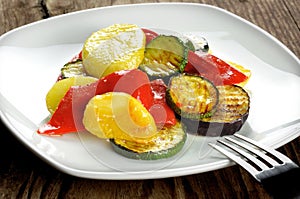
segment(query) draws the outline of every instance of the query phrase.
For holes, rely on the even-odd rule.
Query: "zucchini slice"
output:
[[[154,39],[146,46],[145,51],[144,59],[140,67],[140,69],[147,73],[152,79],[157,78],[161,78],[173,75],[178,72],[182,72],[184,69],[187,63],[188,52],[189,50],[188,48],[182,40],[175,36],[169,35],[159,35]]]
[[[170,81],[169,86],[166,92],[166,100],[169,105],[175,112],[179,117],[197,120],[200,120],[207,117],[210,117],[214,111],[216,106],[218,103],[218,98],[219,94],[217,89],[212,82],[200,76],[187,74],[183,74],[176,76],[172,77]]]
[[[169,66],[161,64],[143,64],[139,66],[139,69],[146,73],[148,76],[150,81],[158,79],[162,79],[166,84],[168,84],[170,77],[171,77],[178,74],[178,71],[174,70],[174,69],[169,67]]]
[[[147,160],[154,160],[172,157],[180,151],[183,147],[185,143],[187,135],[180,122],[177,122],[176,124],[170,127],[164,127],[154,136],[150,139],[138,139],[134,141],[130,141],[118,139],[111,139],[110,141],[114,150],[118,153],[128,158],[134,159]]]
[[[249,113],[250,105],[250,99],[248,94],[242,87],[235,85],[226,85],[222,86],[217,86],[219,93],[219,102],[216,108],[216,110],[212,117],[204,118],[200,121],[191,120],[187,120],[183,121],[187,127],[188,131],[196,133],[200,135],[213,136],[217,136],[230,135],[240,130],[243,125],[247,119]]]
[[[82,63],[82,60],[78,59],[76,61],[70,62],[69,62],[66,64],[61,68],[61,78],[63,79],[76,76],[86,76],[86,73],[84,67]]]
[[[193,52],[202,53],[207,53],[209,51],[209,47],[208,42],[204,37],[193,35],[195,34],[186,34],[183,36],[186,36],[191,43],[191,44],[188,45],[191,46],[193,45],[194,49],[194,51],[192,47],[191,49]]]
[[[188,49],[194,52],[196,51],[195,45],[193,43],[189,38],[185,38],[185,40],[183,40]]]

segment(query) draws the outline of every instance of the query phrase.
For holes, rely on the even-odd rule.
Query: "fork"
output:
[[[209,143],[209,145],[223,154],[233,161],[241,166],[251,174],[257,181],[261,183],[267,192],[274,198],[300,198],[300,167],[291,160],[286,156],[279,152],[269,147],[264,146],[261,144],[247,137],[243,136],[239,134],[235,134],[232,136],[225,136],[221,139],[216,140],[219,144],[215,144]]]

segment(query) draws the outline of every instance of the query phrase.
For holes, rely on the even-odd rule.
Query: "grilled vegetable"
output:
[[[143,28],[142,29],[146,37],[146,44],[147,44],[151,41],[158,36],[158,33],[155,32],[149,29]]]
[[[46,103],[48,111],[52,114],[54,113],[58,106],[61,100],[72,86],[81,86],[90,84],[97,81],[98,79],[93,77],[87,76],[73,76],[75,77],[71,77],[63,79],[62,79],[54,84],[48,92],[46,96]]]
[[[167,84],[170,78],[171,77],[178,74],[178,71],[174,70],[174,69],[169,67],[169,66],[161,64],[144,64],[139,66],[139,69],[146,73],[151,81],[153,81],[151,80],[161,79]]]
[[[187,44],[191,47],[190,50],[197,53],[205,53],[209,51],[209,47],[208,42],[205,38],[200,36],[196,36],[192,34],[185,34],[184,36],[188,38],[189,44]]]
[[[170,126],[175,125],[177,121],[176,118],[174,111],[170,108],[166,102],[166,91],[167,87],[161,79],[157,79],[150,82],[152,90],[153,96],[153,104],[149,109],[149,111],[155,119],[156,125],[161,126]]]
[[[61,69],[61,79],[63,79],[76,76],[86,76],[86,73],[82,63],[82,60],[78,59],[75,61],[73,61],[66,64]]]
[[[188,62],[185,68],[184,72],[186,73],[193,74],[197,74],[202,76],[208,79],[214,83],[216,85],[225,85],[240,84],[247,81],[249,78],[251,74],[249,70],[245,70],[242,66],[239,66],[240,69],[235,69],[237,68],[233,67],[221,59],[211,54],[204,54],[202,55],[189,51],[188,56]]]
[[[53,135],[60,135],[73,132],[77,132],[85,129],[82,120],[85,108],[90,99],[96,95],[103,94],[109,92],[123,92],[127,93],[131,95],[137,99],[149,110],[153,104],[153,95],[150,83],[148,78],[146,74],[139,70],[134,69],[132,70],[125,70],[116,72],[104,77],[93,83],[87,85],[81,86],[71,86],[70,88],[60,101],[57,108],[51,117],[49,121],[39,128],[37,132],[40,134]]]
[[[171,108],[175,111],[176,114],[182,118],[187,118],[196,120],[200,120],[207,117],[211,116],[218,102],[218,91],[216,87],[208,80],[200,76],[183,74],[182,75],[174,76],[170,81],[169,88],[167,89],[166,96],[167,102]]]
[[[83,122],[84,126],[86,130],[100,138],[109,139],[121,139],[132,140],[144,138],[145,139],[151,137],[157,133],[157,128],[154,119],[147,109],[140,102],[140,101],[130,95],[130,94],[122,92],[109,92],[103,94],[94,96],[88,103],[84,111]]]
[[[238,131],[239,131],[245,122],[248,116],[250,105],[250,99],[248,94],[242,87],[235,85],[227,85],[223,86],[217,86],[219,93],[219,102],[216,109],[215,113],[210,117],[206,118],[202,118],[201,121],[183,119],[185,120],[182,121],[187,127],[188,132],[196,133],[201,135],[212,136],[221,136],[226,135],[233,134]]]
[[[185,44],[189,50],[195,52],[196,50],[195,46],[191,40],[187,38],[185,38],[184,41]]]
[[[144,59],[141,65],[140,64],[140,69],[147,73],[150,77],[150,79],[154,79],[167,77],[173,75],[178,72],[182,72],[187,64],[188,48],[184,43],[184,42],[177,37],[173,36],[160,35],[155,38],[146,46],[145,51]]]
[[[133,141],[124,140],[120,139],[111,139],[110,141],[112,144],[114,150],[118,153],[128,158],[134,159],[149,160],[155,160],[164,158],[168,158],[178,153],[183,147],[186,140],[186,134],[180,122],[177,122],[176,124],[170,127],[164,127],[155,135],[149,139],[136,139]]]
[[[113,24],[113,25],[103,28],[93,33],[85,40],[82,51],[82,58],[83,64],[88,75],[98,78],[101,78],[109,74],[122,70],[129,70],[138,68],[144,57],[144,53],[146,41],[144,31],[143,33],[142,29],[135,24]]]

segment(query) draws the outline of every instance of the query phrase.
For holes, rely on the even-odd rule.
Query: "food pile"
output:
[[[158,159],[171,157],[180,151],[184,144],[188,133],[210,136],[220,136],[234,133],[240,129],[246,120],[249,112],[250,102],[249,96],[243,87],[250,77],[250,71],[236,64],[230,64],[213,55],[210,51],[207,41],[203,38],[198,38],[179,34],[173,35],[159,34],[152,30],[139,27],[133,24],[115,24],[93,33],[85,42],[81,52],[61,68],[61,72],[56,82],[46,95],[46,103],[51,116],[50,120],[36,131],[43,135],[60,135],[82,131],[87,131],[102,139],[108,139],[115,151],[129,158],[148,160]]]

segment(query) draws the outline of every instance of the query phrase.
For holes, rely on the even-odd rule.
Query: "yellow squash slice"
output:
[[[101,95],[97,95],[91,99],[87,105],[85,110],[83,119],[83,123],[86,129],[91,133],[95,135],[100,138],[122,139],[129,140],[133,140],[138,138],[145,139],[149,138],[157,133],[157,130],[155,122],[152,116],[144,106],[136,99],[130,95],[122,92],[109,92]]]
[[[46,103],[48,111],[52,114],[54,113],[59,104],[61,100],[64,96],[71,86],[75,86],[86,85],[94,82],[98,80],[99,79],[91,77],[85,76],[74,76],[76,77],[72,77],[61,80],[56,82],[48,92],[46,96]]]
[[[145,41],[145,35],[141,28],[135,25],[131,24],[114,24],[114,25],[98,30],[100,31],[95,32],[85,41],[82,53],[83,64],[87,73],[92,76],[100,78],[109,74],[116,71],[127,69],[133,69],[137,68],[142,61],[144,57]]]

